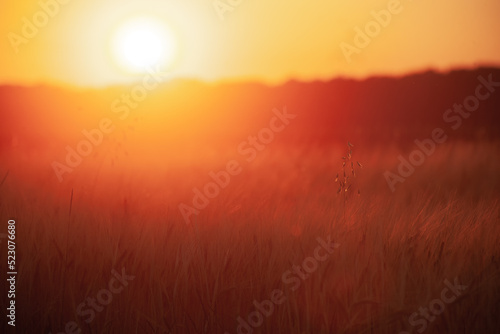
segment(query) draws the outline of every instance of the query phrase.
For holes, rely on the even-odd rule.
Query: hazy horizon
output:
[[[441,70],[433,68],[426,68],[419,70],[412,71],[402,74],[370,74],[366,76],[359,77],[355,76],[333,76],[328,78],[318,79],[302,80],[295,78],[289,78],[279,82],[275,83],[264,81],[257,79],[230,78],[214,80],[205,80],[193,77],[174,77],[165,81],[170,82],[188,82],[211,86],[234,85],[244,85],[246,84],[259,85],[271,88],[283,86],[289,83],[295,82],[304,84],[321,82],[326,83],[338,80],[349,80],[359,82],[368,81],[366,80],[383,78],[390,79],[399,79],[426,74],[448,75],[452,73],[461,72],[469,72],[487,69],[491,69],[495,70],[500,69],[500,62],[498,65],[490,64],[485,64],[477,66],[465,67],[455,67]],[[65,89],[88,90],[104,90],[135,85],[140,83],[144,74],[141,74],[139,79],[121,83],[109,84],[100,86],[92,85],[78,85],[67,82],[59,82],[55,81],[51,82],[39,81],[28,84],[16,82],[0,82],[0,87],[20,87],[31,88],[45,86]],[[168,85],[168,82],[161,85]]]

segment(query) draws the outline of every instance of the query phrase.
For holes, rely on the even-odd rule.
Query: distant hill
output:
[[[281,86],[271,87],[256,83],[228,83],[216,85],[186,80],[174,80],[148,93],[147,98],[122,121],[111,105],[124,94],[129,94],[133,86],[115,87],[107,89],[74,89],[46,86],[28,87],[0,86],[0,146],[4,148],[24,141],[32,147],[58,142],[60,138],[75,140],[81,135],[82,129],[96,127],[101,118],[110,118],[124,132],[135,131],[154,140],[163,136],[179,143],[193,138],[202,139],[205,143],[211,140],[241,140],[268,124],[272,109],[287,106],[288,111],[299,116],[281,138],[291,141],[305,141],[328,142],[335,140],[349,138],[360,141],[390,141],[411,142],[414,138],[429,136],[433,128],[451,126],[443,120],[443,113],[455,103],[462,103],[467,96],[474,95],[480,75],[486,79],[491,75],[494,82],[500,82],[500,68],[482,68],[475,70],[457,70],[446,74],[431,72],[414,74],[403,77],[376,77],[360,81],[340,78],[325,82],[289,82]],[[454,136],[468,138],[479,136],[491,138],[499,136],[500,87],[498,87],[458,129],[449,133]]]

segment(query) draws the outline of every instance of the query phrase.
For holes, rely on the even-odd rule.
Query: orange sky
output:
[[[176,58],[169,69],[174,77],[192,77],[204,80],[237,79],[250,79],[276,83],[293,78],[300,80],[325,79],[340,75],[360,77],[376,74],[401,74],[430,68],[444,70],[456,67],[500,64],[500,45],[498,41],[500,5],[499,0],[400,0],[376,0],[362,1],[328,0],[305,1],[195,0],[4,0],[0,8],[0,32],[3,36],[0,47],[0,84],[23,84],[64,82],[75,85],[98,86],[127,82],[135,78],[118,67],[109,51],[112,32],[127,18],[140,14],[156,18],[164,22],[174,34],[177,42]],[[355,43],[356,27],[364,30],[367,23],[374,19],[372,11],[378,11],[392,9],[390,22],[381,24],[368,23],[372,37],[367,46]],[[221,7],[228,3],[238,4],[219,14],[214,6],[217,2]],[[27,18],[30,23],[38,22],[38,31],[23,30]],[[341,47],[348,44],[358,49],[347,58]],[[40,3],[47,4],[52,16],[43,13]]]

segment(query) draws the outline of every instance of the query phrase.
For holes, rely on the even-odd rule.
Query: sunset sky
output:
[[[141,46],[117,47],[119,31],[125,31],[128,23],[139,17],[149,23],[162,26],[155,38],[169,40],[162,51],[162,61],[174,77],[188,77],[203,80],[255,80],[276,84],[290,79],[305,80],[326,79],[337,76],[365,77],[376,74],[401,74],[428,69],[446,70],[450,68],[500,64],[500,45],[498,41],[500,5],[499,0],[442,0],[402,0],[399,6],[390,0],[350,1],[345,0],[289,1],[243,1],[222,13],[224,4],[239,1],[187,0],[182,1],[156,0],[58,0],[4,0],[0,8],[0,32],[3,36],[0,48],[0,84],[68,83],[72,85],[99,86],[129,82],[141,74],[122,64],[130,55],[120,53],[132,52]],[[340,46],[344,43],[355,46],[356,26],[364,30],[367,23],[375,19],[371,11],[379,12],[392,7],[395,12],[385,26],[378,24],[380,31],[371,31],[373,36],[367,46],[360,47],[347,60]],[[45,6],[50,15],[42,13],[41,3]],[[144,35],[138,35],[135,40],[140,44]],[[128,42],[134,40],[125,33]],[[146,35],[154,30],[144,29]],[[218,2],[219,13],[215,7]]]

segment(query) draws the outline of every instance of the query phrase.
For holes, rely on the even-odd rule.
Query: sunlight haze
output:
[[[127,18],[146,16],[163,22],[177,41],[175,59],[169,62],[168,70],[175,77],[188,77],[201,80],[252,80],[278,84],[291,79],[304,80],[328,79],[336,76],[363,77],[379,74],[402,74],[434,68],[438,70],[494,64],[500,63],[500,45],[498,41],[500,2],[493,0],[468,1],[464,0],[450,0],[437,2],[428,0],[413,1],[405,0],[400,1],[398,13],[392,15],[368,43],[347,59],[339,45],[346,43],[355,47],[356,27],[364,30],[366,24],[374,19],[373,12],[378,13],[391,5],[392,0],[348,1],[317,1],[313,3],[301,1],[242,1],[231,9],[223,12],[211,0],[173,1],[139,0],[125,2],[112,0],[55,2],[57,9],[50,0],[8,1],[2,6],[10,12],[0,23],[0,31],[4,36],[0,50],[0,84],[68,83],[72,85],[101,86],[132,81],[138,78],[117,68],[108,55],[113,31]],[[43,16],[37,16],[39,25],[34,32],[25,27],[27,18],[30,23],[41,9],[41,4],[46,4],[53,15],[45,22]],[[23,30],[28,32],[29,38],[24,38]],[[14,34],[25,40],[14,39]]]

